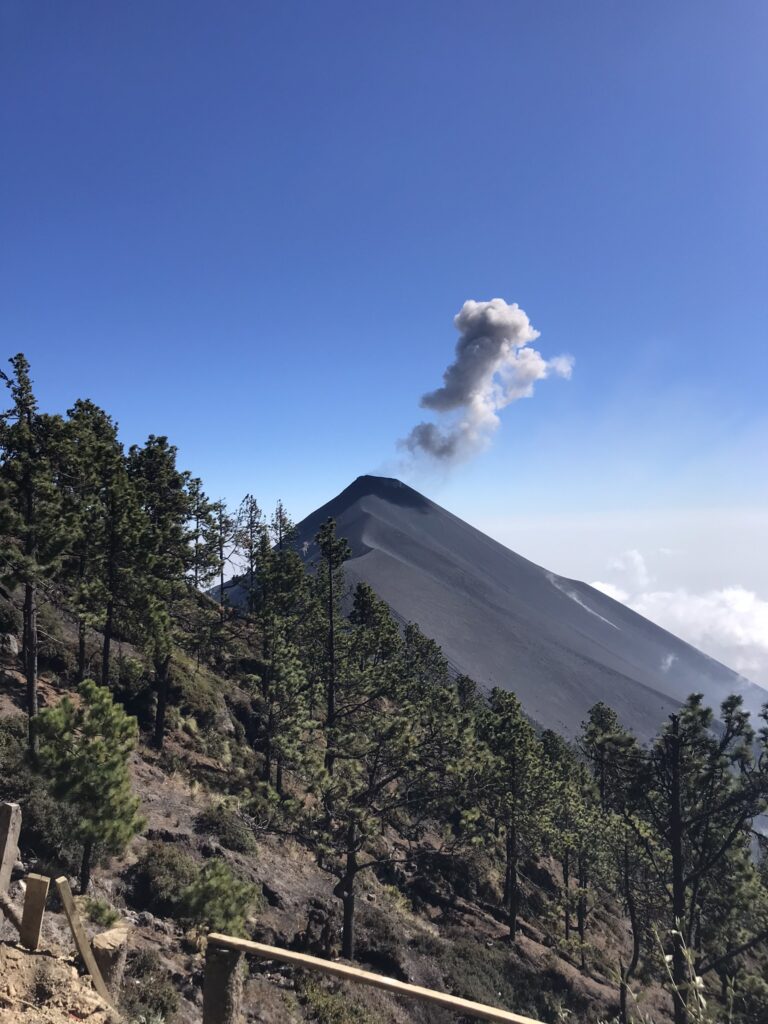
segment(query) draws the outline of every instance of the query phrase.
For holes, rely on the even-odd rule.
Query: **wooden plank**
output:
[[[485,1020],[515,1024],[543,1024],[538,1020],[504,1010],[386,977],[335,961],[330,961],[307,955],[217,933],[208,935],[208,943],[220,948],[233,950],[258,956],[265,959],[272,959],[315,970],[351,981],[369,985],[447,1008],[465,1015]]]
[[[22,819],[20,805],[13,803],[0,803],[0,892],[6,892],[9,886],[13,867],[18,857],[18,842]]]
[[[76,947],[92,979],[95,988],[98,993],[108,1004],[114,1008],[112,998],[105,984],[94,957],[83,925],[74,901],[68,879],[64,875],[55,880],[56,885],[74,938]]]
[[[20,933],[20,943],[32,951],[37,949],[39,944],[46,901],[50,883],[50,878],[36,874],[29,874],[26,878],[26,889]]]

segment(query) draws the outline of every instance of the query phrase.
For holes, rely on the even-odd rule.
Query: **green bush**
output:
[[[241,936],[245,935],[245,919],[258,905],[260,894],[257,887],[238,878],[224,861],[212,859],[207,862],[195,880],[186,889],[181,900],[181,916],[196,928]]]
[[[195,823],[197,830],[202,833],[215,836],[227,849],[247,854],[254,854],[257,848],[256,841],[250,828],[238,812],[224,804],[208,808],[197,816]]]
[[[114,662],[112,673],[113,679],[112,686],[115,699],[122,704],[127,712],[136,717],[142,728],[148,728],[154,720],[155,688],[149,670],[139,658],[121,655]]]
[[[154,842],[149,844],[137,863],[131,871],[133,888],[133,901],[139,907],[162,916],[178,916],[186,888],[194,881],[198,871],[196,863],[189,853],[170,843]]]
[[[91,922],[104,928],[108,928],[115,924],[120,918],[120,913],[106,901],[98,898],[89,897],[85,900],[83,908],[86,915]]]
[[[53,797],[45,780],[29,766],[26,755],[27,747],[27,719],[22,714],[0,720],[0,800],[20,803],[22,810],[22,825],[20,845],[25,855],[30,854],[37,859],[37,870],[53,876],[74,871],[79,863],[80,849],[76,839],[76,816],[71,806]]]
[[[178,1010],[179,1002],[178,995],[172,983],[170,972],[163,967],[157,951],[146,949],[141,949],[129,956],[120,1003],[121,1008],[128,1021],[158,1021],[170,1024]]]
[[[260,893],[257,887],[237,877],[224,861],[215,859],[208,860],[201,868],[192,856],[172,844],[158,842],[150,844],[132,870],[133,898],[137,907],[183,921],[196,929],[218,931],[241,936],[245,931],[245,918],[259,905]]]
[[[307,977],[297,978],[297,993],[302,1004],[310,1010],[313,1019],[319,1024],[376,1024],[375,1018],[362,1006],[353,1001],[347,992],[330,989],[327,984]]]
[[[22,626],[21,613],[12,602],[10,599],[0,596],[0,633],[17,635],[21,630]]]
[[[194,717],[202,729],[210,729],[216,722],[222,710],[220,695],[221,681],[203,668],[196,668],[191,659],[187,659],[175,670],[173,684],[178,694],[178,705],[181,712],[186,716]]]
[[[64,637],[59,613],[50,605],[43,603],[38,606],[38,627],[39,633],[38,654],[40,665],[60,674],[71,674],[74,670],[74,657]]]

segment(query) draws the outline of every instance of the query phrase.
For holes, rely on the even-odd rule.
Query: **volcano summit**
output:
[[[310,562],[318,555],[313,537],[327,517],[336,519],[338,535],[348,540],[353,555],[344,566],[347,580],[353,587],[359,580],[370,584],[401,622],[417,622],[424,633],[439,643],[455,672],[468,674],[484,689],[498,686],[516,692],[531,720],[573,738],[590,707],[599,700],[609,704],[642,740],[654,736],[665,717],[692,692],[703,692],[706,703],[716,709],[729,694],[740,693],[748,710],[755,716],[768,696],[767,691],[589,585],[557,575],[516,554],[396,479],[364,475],[297,525],[298,548]],[[237,604],[239,589],[235,584],[228,595]]]

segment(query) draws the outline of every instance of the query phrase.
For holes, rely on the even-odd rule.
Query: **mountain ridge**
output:
[[[715,710],[730,693],[739,693],[753,716],[768,697],[768,692],[627,607],[583,582],[563,577],[512,551],[409,486],[393,478],[363,475],[296,525],[297,548],[308,562],[317,556],[314,534],[328,517],[336,519],[338,534],[346,538],[353,552],[344,569],[350,585],[368,582],[401,622],[413,621],[441,646],[453,670],[470,676],[485,690],[497,685],[517,693],[528,715],[540,725],[573,737],[591,705],[601,700],[610,705],[639,737],[647,740],[690,693],[700,691]],[[234,604],[239,600],[236,586],[229,592]]]

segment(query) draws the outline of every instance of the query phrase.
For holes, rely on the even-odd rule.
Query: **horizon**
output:
[[[0,122],[8,143],[0,193],[0,324],[8,355],[26,353],[44,410],[64,412],[77,397],[90,398],[117,419],[126,445],[163,433],[179,448],[181,464],[232,505],[251,490],[268,509],[281,497],[298,521],[366,472],[395,476],[523,556],[564,576],[592,583],[756,681],[768,684],[768,560],[759,558],[768,526],[768,418],[765,411],[768,235],[765,35],[768,9],[748,0],[723,8],[713,0],[627,9],[596,0],[583,5],[488,2],[483,9],[423,2],[384,13],[339,0],[322,9],[234,2],[216,13],[200,2],[119,8],[89,3],[27,5],[11,0],[0,7]],[[480,331],[462,312],[470,299],[481,307],[502,298],[509,326],[480,384],[463,356]]]

